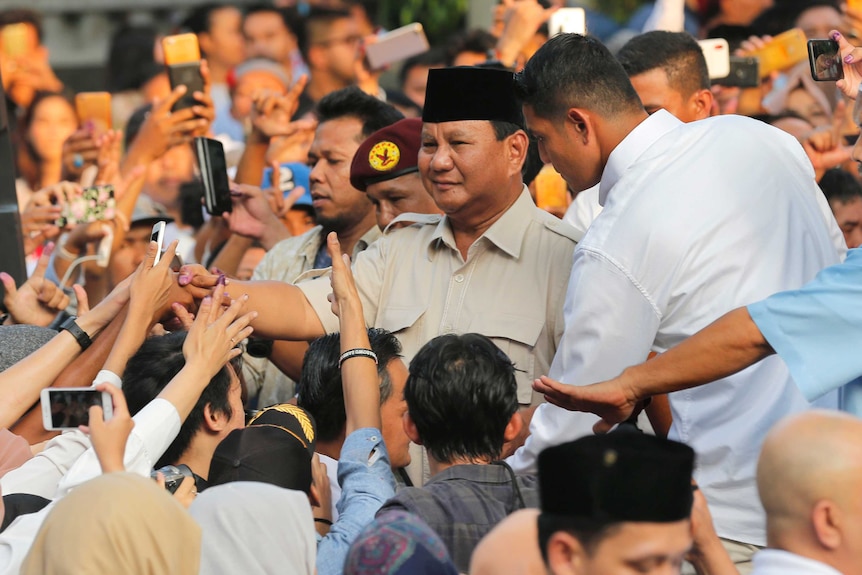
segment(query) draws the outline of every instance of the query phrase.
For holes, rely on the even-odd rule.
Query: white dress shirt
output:
[[[577,230],[577,241],[581,241],[592,223],[596,219],[603,209],[599,202],[599,184],[578,193],[574,198],[564,215],[563,220]]]
[[[752,575],[842,575],[839,571],[826,564],[785,551],[772,549],[765,549],[756,553],[753,558],[753,566]]]
[[[662,109],[641,123],[611,153],[601,181],[600,201],[605,207],[577,247],[565,304],[566,330],[548,375],[573,386],[612,379],[628,366],[643,362],[651,351],[665,352],[730,310],[810,281],[821,268],[841,261],[842,236],[817,185],[811,165],[795,138],[755,120],[734,116],[712,118],[685,125]],[[719,536],[756,545],[765,545],[764,517],[755,486],[755,464],[764,435],[778,419],[811,406],[795,386],[783,362],[773,356],[727,379],[670,395],[673,424],[669,437],[690,444],[698,454],[695,477],[709,502]],[[516,471],[534,471],[536,457],[543,448],[589,434],[598,417],[542,404],[534,415],[527,444],[510,459]],[[837,408],[837,392],[817,400],[820,406]]]

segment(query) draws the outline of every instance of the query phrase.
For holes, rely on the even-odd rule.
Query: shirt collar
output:
[[[504,213],[481,237],[485,238],[513,258],[519,257],[525,235],[533,217],[535,206],[526,184],[519,197]],[[429,239],[429,260],[433,257],[432,247],[441,242],[453,250],[457,250],[453,232],[448,217],[444,216],[437,225],[435,231]]]
[[[364,250],[381,236],[381,232],[378,226],[375,224],[363,235],[357,243],[354,249],[354,252],[351,257],[355,257],[360,252]]]
[[[604,206],[609,193],[630,166],[653,144],[668,132],[683,123],[664,109],[660,109],[636,126],[614,149],[609,157],[601,178],[599,194],[599,204]]]
[[[491,464],[458,464],[447,468],[431,478],[426,482],[426,486],[431,483],[445,481],[455,479],[464,479],[477,482],[488,483],[496,483],[505,484],[511,482],[511,476],[503,466]]]

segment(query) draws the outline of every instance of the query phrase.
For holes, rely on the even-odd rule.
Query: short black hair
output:
[[[694,37],[685,32],[671,32],[655,30],[636,36],[630,40],[618,51],[617,58],[630,78],[655,69],[661,69],[666,73],[669,86],[687,98],[700,90],[709,89],[711,84],[704,54]]]
[[[106,73],[108,89],[112,92],[120,92],[139,89],[150,80],[164,71],[164,67],[154,60],[154,50],[157,34],[156,29],[146,26],[124,26],[117,29],[111,38]]]
[[[543,513],[538,518],[538,542],[543,558],[547,563],[547,545],[550,538],[554,533],[563,531],[575,537],[583,547],[588,555],[592,555],[600,542],[605,538],[615,533],[620,527],[620,523],[599,522],[593,519],[570,517],[559,515],[551,515]]]
[[[321,41],[321,36],[325,29],[329,27],[332,23],[339,20],[352,18],[352,14],[346,9],[315,6],[309,10],[303,21],[302,31],[297,34],[297,41],[300,52],[304,60],[308,63],[308,53],[310,46]]]
[[[575,34],[559,34],[544,44],[528,62],[524,69],[515,76],[515,94],[539,116],[548,119],[554,119],[564,115],[569,108],[585,108],[595,110],[607,117],[644,109],[623,67],[601,42],[594,38]]]
[[[155,398],[180,371],[186,365],[182,350],[188,332],[177,331],[165,335],[148,338],[140,348],[128,361],[123,378],[123,389],[130,413],[134,415]],[[189,447],[194,436],[204,426],[204,409],[208,404],[212,412],[225,414],[228,418],[234,415],[229,400],[229,393],[231,385],[230,368],[225,364],[204,389],[195,406],[183,423],[177,436],[165,452],[156,463],[156,468],[176,463]],[[237,361],[233,359],[234,371],[240,367]]]
[[[34,27],[36,31],[38,40],[41,43],[43,39],[43,25],[42,16],[40,12],[31,9],[21,8],[14,8],[0,11],[0,28],[10,25],[17,24],[28,24]]]
[[[346,417],[339,359],[341,354],[339,333],[332,333],[314,340],[309,346],[304,357],[300,379],[297,385],[297,405],[308,411],[315,419],[319,440],[328,441],[335,440],[345,428]],[[392,333],[382,329],[372,328],[367,330],[371,346],[378,359],[377,371],[380,378],[380,398],[381,406],[392,395],[392,384],[387,369],[392,360],[400,358],[402,350],[400,343]]]
[[[322,98],[317,104],[316,113],[319,125],[332,120],[348,117],[354,117],[362,122],[362,141],[376,131],[392,124],[404,118],[404,117],[397,109],[373,96],[367,94],[356,86],[351,86],[331,93]]]
[[[840,204],[845,205],[857,199],[862,198],[862,186],[853,175],[840,168],[834,168],[825,172],[818,183],[820,187],[830,205],[834,202]]]
[[[411,361],[405,393],[409,413],[424,447],[439,462],[452,462],[459,458],[488,458],[495,460],[501,456],[506,426],[519,408],[514,364],[487,336],[470,333],[461,335],[449,334],[436,337],[424,345]]]
[[[223,9],[229,9],[238,10],[235,6],[227,4],[213,2],[209,2],[198,6],[191,10],[183,22],[181,26],[186,31],[197,34],[205,33],[209,33],[212,23],[212,16],[214,12]]]
[[[431,48],[427,51],[409,58],[405,60],[399,72],[399,85],[403,88],[404,83],[409,73],[413,68],[422,66],[433,67],[442,67],[446,66],[448,62],[446,52],[442,47],[436,46]]]
[[[447,61],[447,65],[451,66],[459,54],[466,52],[485,54],[496,47],[497,42],[497,38],[487,31],[482,29],[474,29],[453,35],[447,44],[449,47]]]

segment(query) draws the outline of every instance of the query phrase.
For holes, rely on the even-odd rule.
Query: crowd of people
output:
[[[110,107],[103,122],[89,117],[51,68],[39,14],[27,9],[0,10],[0,65],[14,146],[20,243],[29,276],[19,284],[5,271],[0,342],[0,573],[17,574],[578,574],[678,573],[859,575],[862,570],[862,363],[854,352],[862,274],[862,143],[862,10],[830,0],[662,0],[646,5],[623,27],[586,10],[586,34],[549,32],[548,22],[563,6],[534,0],[503,0],[494,10],[492,29],[463,31],[388,70],[371,68],[365,49],[380,40],[376,4],[359,0],[194,6],[176,28],[120,27],[113,37],[107,67]],[[768,51],[774,36],[795,29],[810,40],[834,40],[844,72],[838,81],[814,82],[806,60],[788,59],[745,88],[712,78],[699,38],[724,38],[737,61]],[[193,141],[201,136],[221,142],[230,178],[230,211],[207,210]],[[190,89],[168,73],[163,38],[183,33],[197,36],[201,90]],[[50,406],[46,388],[90,388],[107,402],[89,406],[86,425],[73,427],[85,408],[71,390]]]

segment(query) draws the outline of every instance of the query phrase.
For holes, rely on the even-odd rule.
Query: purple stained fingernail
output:
[[[218,277],[217,283],[216,285],[226,286],[226,275],[221,273]]]
[[[845,56],[844,59],[843,59],[845,63],[850,63],[853,61],[853,57],[852,54]]]
[[[191,278],[187,275],[180,275],[178,279],[178,283],[182,286],[188,285],[188,282],[189,284]]]
[[[841,36],[840,32],[836,31],[835,30],[832,34],[832,38],[835,40],[836,40]]]

